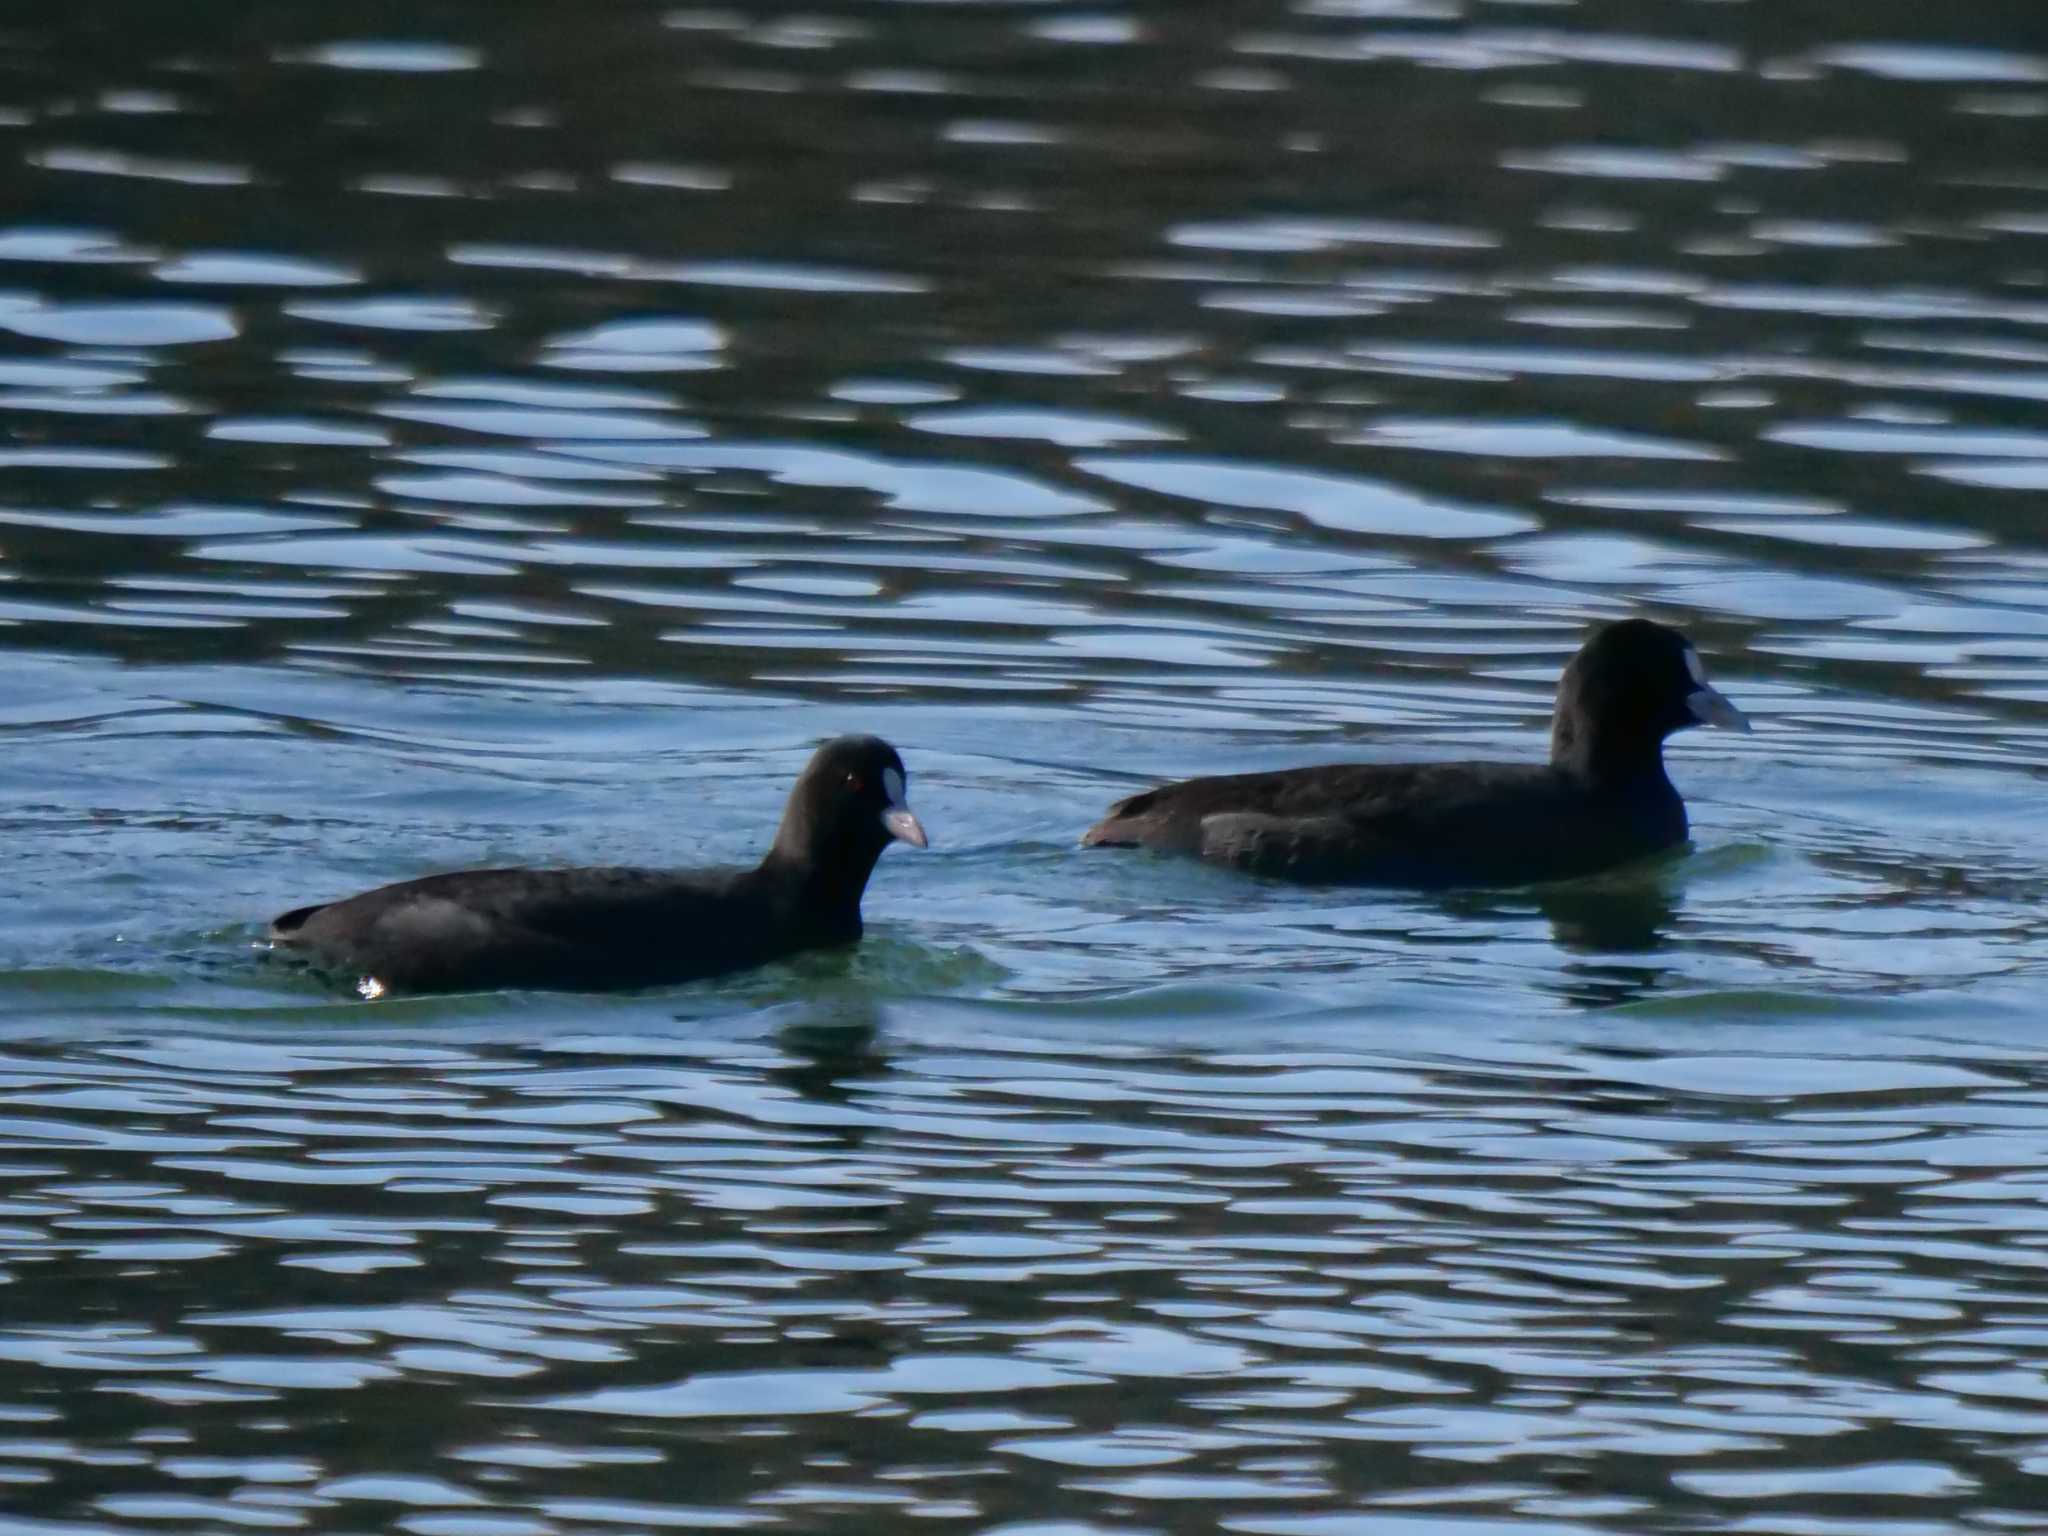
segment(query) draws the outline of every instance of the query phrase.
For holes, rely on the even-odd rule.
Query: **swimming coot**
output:
[[[876,737],[852,735],[821,746],[798,778],[769,852],[754,868],[674,871],[642,868],[492,869],[437,875],[389,885],[341,901],[293,909],[274,920],[268,937],[324,969],[349,974],[363,994],[531,987],[601,991],[676,983],[749,968],[802,950],[857,941],[862,934],[861,897],[874,865],[891,839],[926,848],[927,834],[905,801],[905,769],[895,749]]]
[[[1685,806],[1665,774],[1661,748],[1668,734],[1699,722],[1748,731],[1742,712],[1708,684],[1696,651],[1678,630],[1632,618],[1599,628],[1567,666],[1558,687],[1549,764],[1446,763],[1330,766],[1194,779],[1121,800],[1081,839],[1086,846],[1134,846],[1190,854],[1249,872],[1310,882],[1420,886],[1533,883],[1590,874],[1677,845],[1689,835]]]

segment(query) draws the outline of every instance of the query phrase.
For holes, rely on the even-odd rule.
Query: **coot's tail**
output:
[[[272,941],[288,943],[295,942],[305,923],[315,914],[323,910],[326,904],[313,904],[285,912],[273,920],[268,931],[268,936]]]
[[[1079,840],[1082,847],[1131,847],[1140,846],[1141,840],[1120,818],[1112,815],[1087,830]]]
[[[1146,828],[1143,819],[1157,804],[1165,790],[1155,789],[1121,799],[1110,806],[1102,818],[1082,835],[1081,846],[1135,847],[1144,845]]]

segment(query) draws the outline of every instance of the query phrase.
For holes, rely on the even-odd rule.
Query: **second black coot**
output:
[[[274,944],[354,980],[363,995],[505,988],[604,990],[673,984],[750,968],[803,950],[858,941],[862,934],[861,899],[874,865],[892,839],[926,848],[926,833],[906,802],[906,773],[897,751],[877,737],[852,735],[827,743],[814,754],[792,791],[772,845],[758,865],[748,869],[674,870],[636,868],[492,869],[437,875],[389,885],[341,901],[297,908],[276,918],[268,933]]]
[[[1678,630],[1647,620],[1629,619],[1600,627],[1566,667],[1557,691],[1549,763],[1524,765],[1468,762],[1327,766],[1193,779],[1121,800],[1083,838],[1084,845],[1141,847],[1189,854],[1248,872],[1309,882],[1434,887],[1533,883],[1589,875],[1683,843],[1689,831],[1685,805],[1665,773],[1661,746],[1670,733],[1699,723],[1749,730],[1742,712],[1708,683],[1696,650]]]

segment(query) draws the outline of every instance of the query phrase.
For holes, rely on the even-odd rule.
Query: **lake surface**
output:
[[[0,1533],[309,1531],[524,1536],[721,1529],[1292,1536],[1904,1536],[2048,1529],[2048,235],[2048,29],[2038,3],[1224,0],[1211,4],[161,4],[16,0],[0,29],[0,1471]],[[1073,841],[1109,800],[1165,776],[1320,761],[1543,754],[1551,686],[1591,621],[1637,611],[1683,624],[1757,733],[1689,732],[1669,754],[1696,826],[1689,852],[1579,887],[1442,895],[1286,889]],[[397,877],[486,862],[747,860],[815,741],[858,728],[898,743],[935,847],[882,861],[861,948],[658,995],[353,1001],[265,958],[255,943],[272,912]]]

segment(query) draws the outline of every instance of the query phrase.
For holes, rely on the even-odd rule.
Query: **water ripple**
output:
[[[0,923],[0,1526],[33,1530],[385,1529],[478,1536],[682,1529],[1343,1532],[1960,1531],[2029,1523],[2044,1431],[2041,1017],[2048,840],[2032,811],[2048,746],[2048,562],[2032,506],[2048,464],[2040,58],[2029,0],[1848,24],[1823,8],[1502,8],[1447,0],[1252,0],[1196,18],[1107,6],[591,7],[571,25],[368,2],[340,23],[275,7],[235,34],[160,8],[48,7],[9,21],[0,240],[0,642],[6,646]],[[1692,846],[1570,888],[1438,894],[1290,889],[1073,843],[1100,806],[1162,778],[1360,759],[1542,758],[1555,679],[1591,621],[1638,612],[1681,623],[1758,732],[1674,740]],[[817,737],[855,728],[901,744],[939,846],[877,869],[864,944],[702,987],[629,997],[342,1002],[254,947],[269,913],[399,876],[477,864],[752,860]]]

